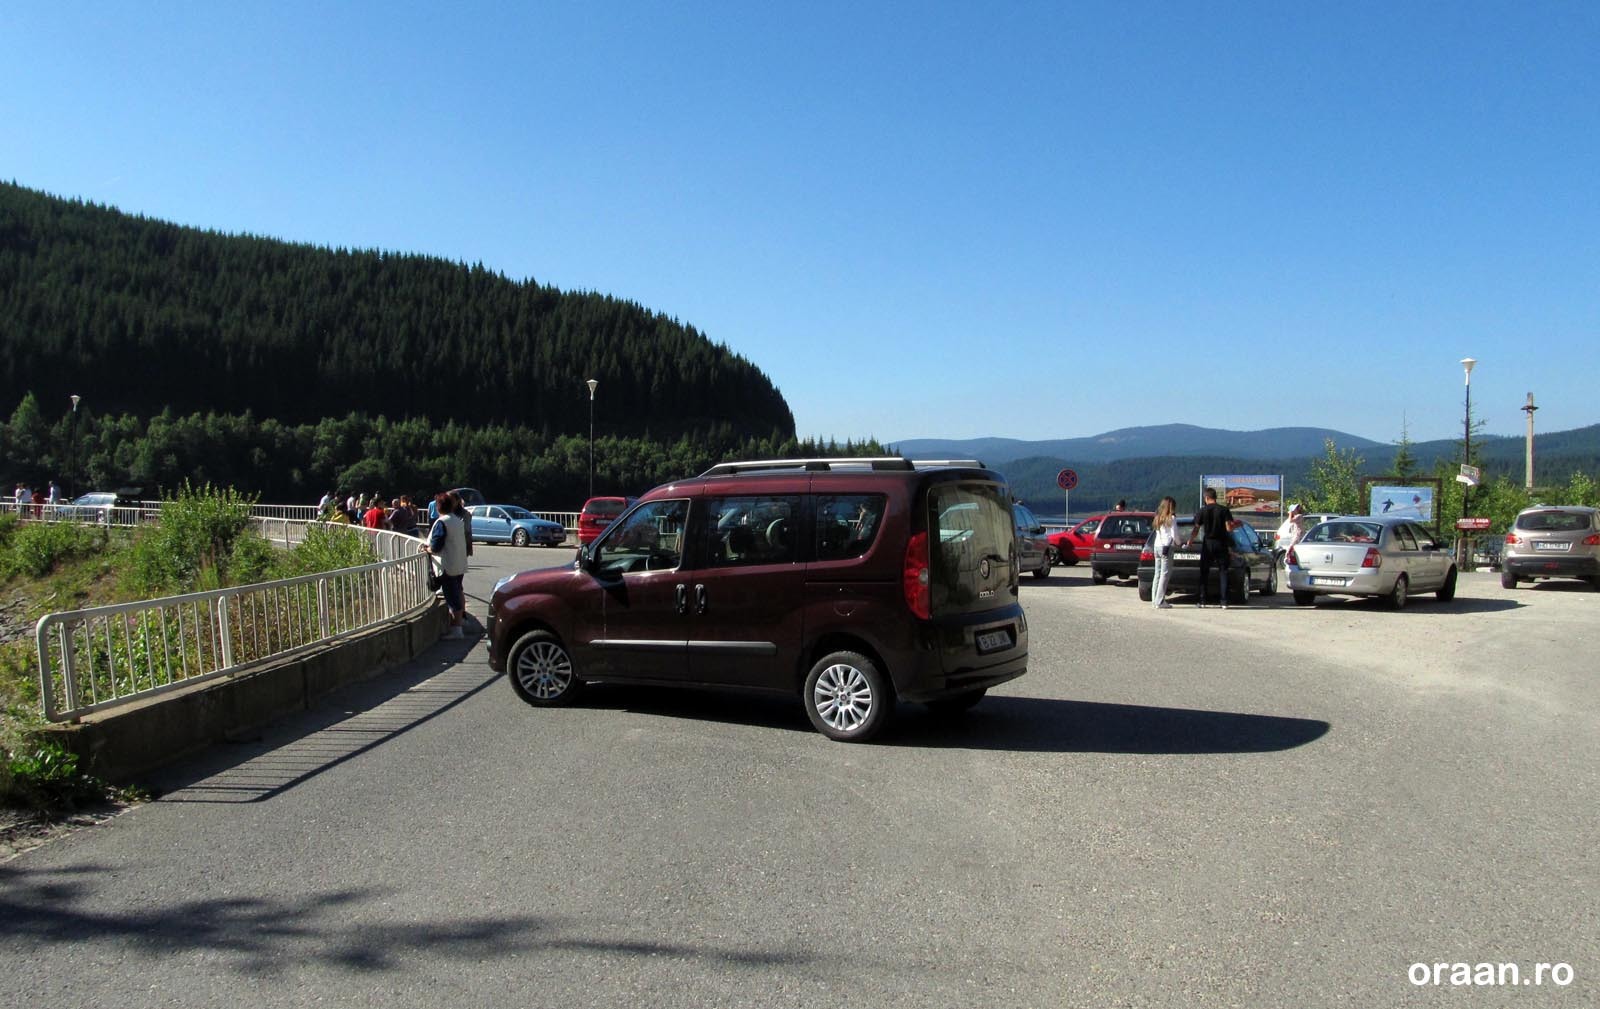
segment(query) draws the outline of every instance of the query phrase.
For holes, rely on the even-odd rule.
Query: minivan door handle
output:
[[[696,584],[695,589],[695,605],[697,614],[702,614],[706,611],[707,605],[707,592],[704,584]]]
[[[680,583],[675,586],[676,610],[680,615],[687,613],[688,605],[687,585]]]

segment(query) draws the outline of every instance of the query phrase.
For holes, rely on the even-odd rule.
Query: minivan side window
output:
[[[882,495],[821,495],[816,498],[816,556],[819,561],[853,558],[865,553],[873,541],[884,514],[886,498]]]
[[[684,527],[689,503],[685,500],[662,500],[647,503],[637,508],[623,520],[611,527],[595,549],[593,570],[602,577],[614,578],[630,572],[676,569],[682,561]]]
[[[796,495],[707,498],[703,536],[704,562],[708,567],[722,567],[790,563],[796,559],[796,538],[799,527],[799,499]]]

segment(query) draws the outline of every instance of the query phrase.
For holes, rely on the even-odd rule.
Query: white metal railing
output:
[[[431,559],[418,551],[419,540],[396,532],[340,526],[370,537],[379,560],[372,564],[247,586],[48,614],[38,621],[36,632],[43,713],[49,721],[65,721],[224,675],[265,660],[285,657],[407,614],[433,601],[425,580]],[[257,526],[263,534],[287,543],[301,539],[310,523],[287,518],[260,518]]]

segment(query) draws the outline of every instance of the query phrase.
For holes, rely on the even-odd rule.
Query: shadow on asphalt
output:
[[[383,910],[391,894],[375,889],[347,889],[316,894],[302,899],[239,896],[169,901],[126,909],[109,909],[97,896],[97,877],[115,874],[121,867],[95,865],[63,870],[32,870],[0,865],[0,933],[9,948],[64,946],[79,951],[102,948],[110,955],[186,961],[196,951],[229,958],[226,965],[246,978],[297,973],[307,961],[355,972],[391,971],[413,965],[418,954],[445,957],[481,970],[483,963],[539,951],[648,958],[664,957],[735,967],[803,965],[816,959],[807,953],[575,934],[559,920],[524,915],[395,924]]]
[[[1025,752],[1159,754],[1216,754],[1284,751],[1311,743],[1329,732],[1329,722],[1280,716],[1041,698],[990,695],[968,712],[953,716],[935,714],[922,705],[903,703],[876,745]],[[647,715],[814,733],[798,701],[780,696],[599,685],[585,693],[581,706]]]
[[[403,667],[333,693],[309,710],[150,773],[142,784],[162,802],[239,804],[265,801],[438,716],[475,695],[500,678],[483,664],[462,662],[482,640],[480,624],[468,616],[469,637],[459,641],[442,641]]]

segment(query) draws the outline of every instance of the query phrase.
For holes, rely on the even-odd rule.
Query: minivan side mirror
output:
[[[594,559],[592,555],[592,544],[583,546],[578,549],[575,563],[575,567],[579,570],[587,572],[592,572],[594,568]]]

